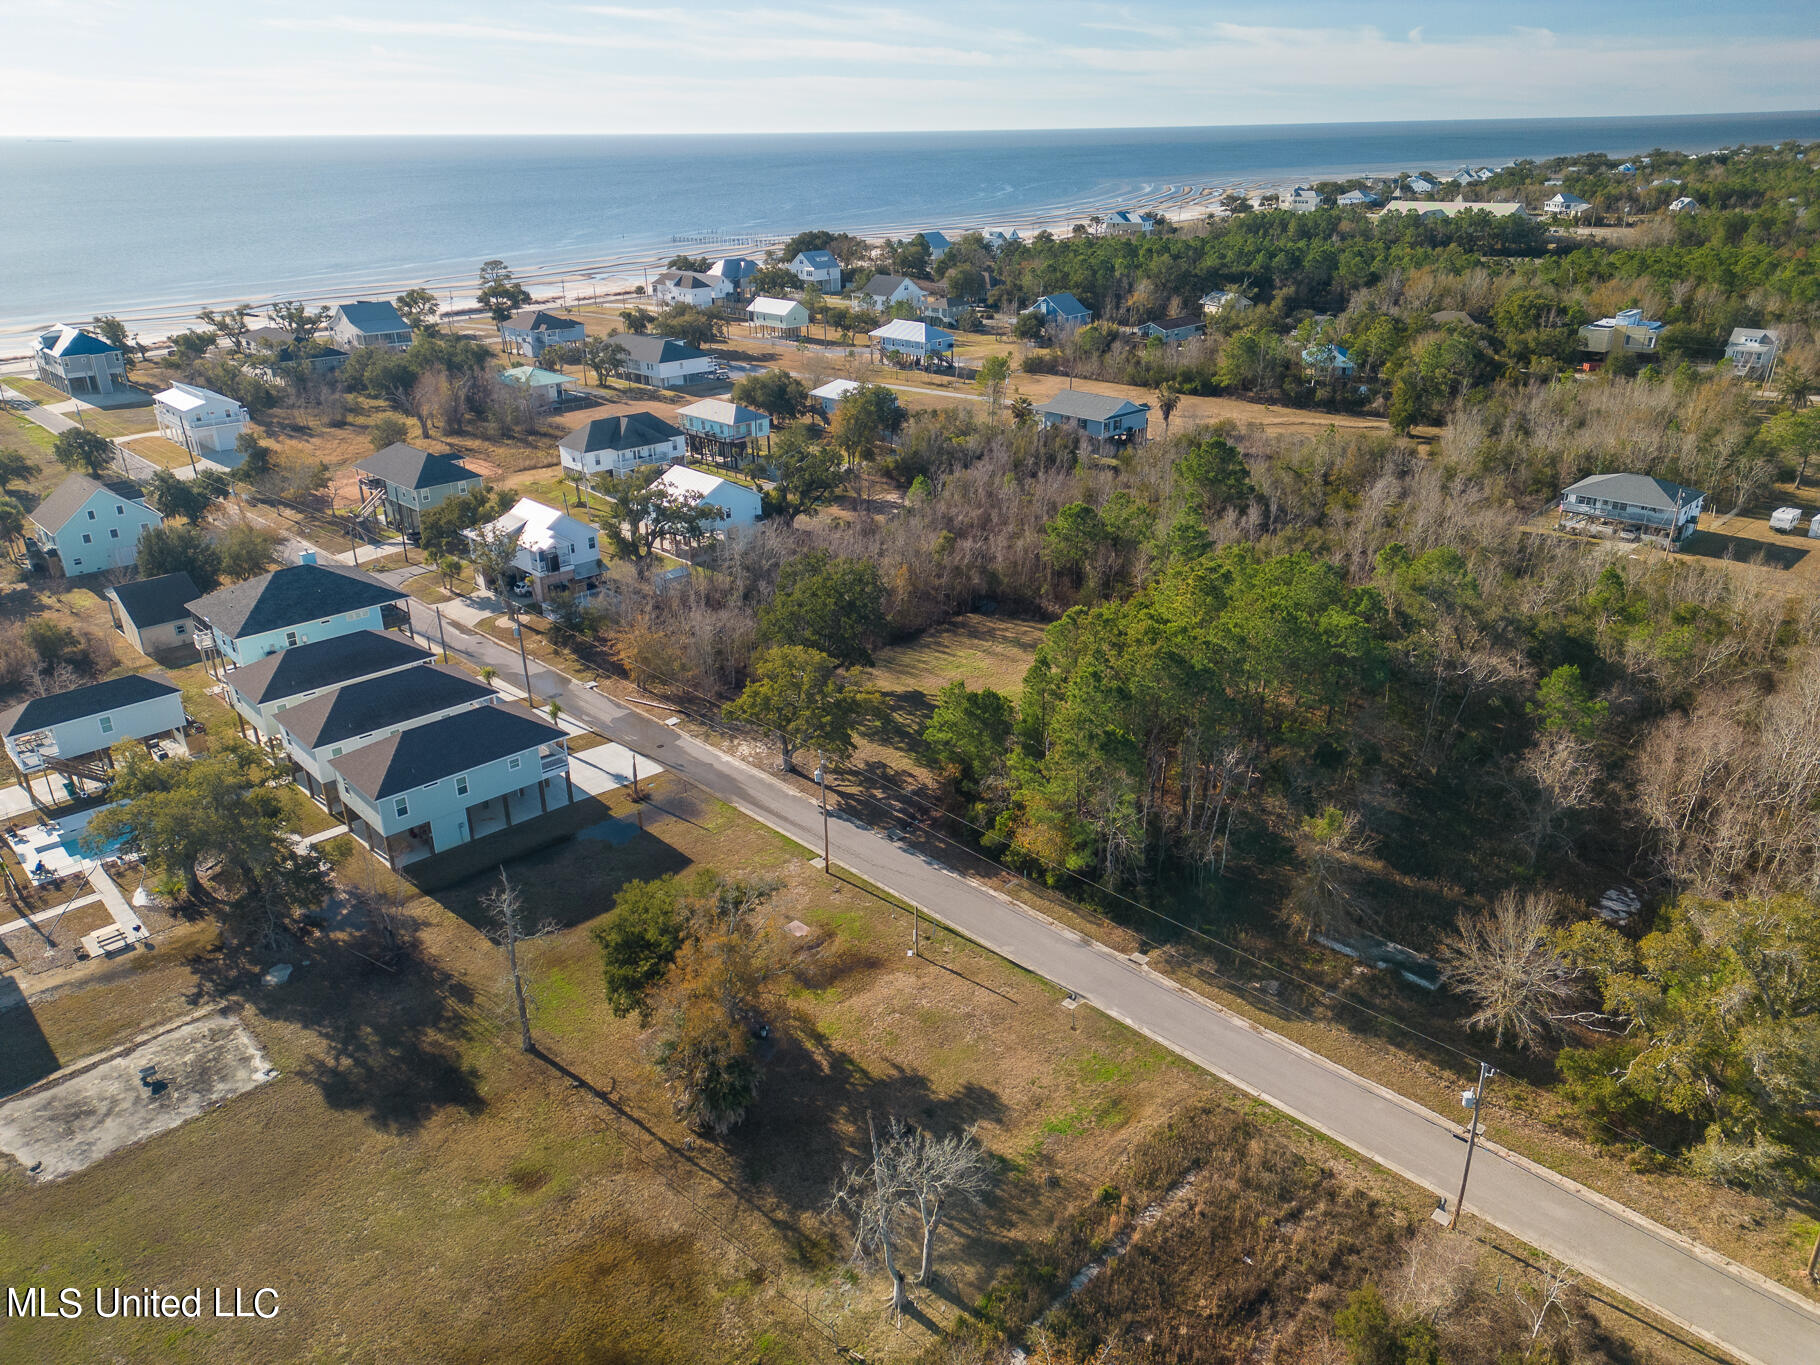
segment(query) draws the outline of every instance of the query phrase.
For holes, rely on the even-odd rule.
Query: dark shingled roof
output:
[[[519,331],[559,331],[586,330],[581,319],[563,317],[544,310],[526,310],[511,316],[504,325],[508,329]]]
[[[377,801],[561,739],[565,732],[517,707],[487,706],[408,729],[334,760],[329,764],[352,788],[370,800]],[[525,773],[527,782],[542,776],[535,768]]]
[[[626,334],[616,337],[615,341],[625,349],[628,359],[642,363],[671,363],[680,361],[706,358],[706,353],[677,339],[647,334],[641,335]]]
[[[180,689],[164,677],[154,674],[133,674],[33,700],[0,713],[0,735],[11,737],[165,696],[180,695]]]
[[[432,655],[394,632],[367,630],[295,646],[229,672],[228,683],[249,702],[259,704],[314,690],[327,688],[428,661]]]
[[[232,639],[282,629],[304,622],[403,599],[406,594],[359,570],[338,565],[302,564],[288,566],[205,595],[191,604],[192,614]]]
[[[128,502],[143,501],[143,492],[136,484],[121,480],[103,483],[83,474],[71,474],[29,514],[39,526],[56,533],[75,516],[95,493],[105,490]]]
[[[559,449],[577,454],[606,450],[621,451],[658,445],[682,435],[681,429],[652,412],[641,410],[585,422],[566,435],[559,443]]]
[[[120,584],[107,589],[107,595],[117,603],[123,616],[138,630],[189,619],[188,603],[201,596],[188,572],[179,572]]]
[[[454,668],[434,664],[350,683],[282,712],[280,725],[307,748],[314,749],[403,724],[437,712],[494,701],[498,697],[491,688]]]
[[[356,468],[359,473],[380,479],[391,485],[416,490],[444,486],[480,478],[449,454],[428,452],[399,441],[358,462]]]
[[[359,301],[340,305],[338,311],[357,332],[364,334],[407,332],[412,330],[390,301]]]
[[[1187,314],[1153,321],[1150,325],[1166,331],[1175,331],[1204,326],[1203,316],[1199,314]]]

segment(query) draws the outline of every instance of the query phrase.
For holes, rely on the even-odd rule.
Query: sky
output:
[[[327,134],[692,133],[1185,126],[1436,119],[1748,112],[1820,108],[1820,4],[1809,1],[1650,0],[1405,3],[1080,3],[1075,0],[979,0],[971,4],[778,3],[665,5],[433,0],[0,0],[0,136],[190,136]]]

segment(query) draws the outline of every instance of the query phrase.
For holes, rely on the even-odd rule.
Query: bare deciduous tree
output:
[[[556,925],[547,921],[531,928],[526,920],[522,894],[509,880],[501,867],[498,887],[481,898],[481,905],[491,923],[489,937],[506,949],[509,976],[513,989],[521,1036],[521,1049],[528,1053],[534,1051],[529,1019],[532,992],[519,959],[519,945],[552,933]]]
[[[933,1278],[934,1241],[948,1209],[957,1199],[977,1203],[991,1184],[991,1161],[971,1127],[941,1139],[893,1119],[881,1140],[874,1119],[868,1115],[871,1163],[846,1168],[834,1194],[833,1208],[848,1213],[855,1221],[854,1257],[863,1262],[876,1253],[892,1283],[892,1310],[900,1314],[910,1305],[904,1273],[896,1264],[892,1232],[899,1219],[914,1216],[920,1226],[921,1244],[918,1284],[929,1284]]]
[[[1574,992],[1575,972],[1553,948],[1549,931],[1559,915],[1556,900],[1546,893],[1504,891],[1489,910],[1460,919],[1457,936],[1445,944],[1439,956],[1448,981],[1472,999],[1478,1008],[1468,1020],[1468,1027],[1493,1030],[1495,1044],[1502,1047],[1507,1036],[1526,1050],[1538,1047],[1561,1017]]]

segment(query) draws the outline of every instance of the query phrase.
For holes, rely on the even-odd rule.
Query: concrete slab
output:
[[[570,755],[570,774],[576,788],[591,795],[599,795],[630,784],[633,753],[618,743],[609,743]],[[663,772],[662,766],[647,757],[639,756],[637,760],[638,775],[641,782]]]
[[[238,1021],[219,1013],[169,1031],[82,1071],[0,1104],[0,1149],[18,1160],[35,1182],[51,1181],[78,1172],[120,1149],[167,1131],[213,1106],[264,1083],[274,1075],[254,1036]],[[152,1085],[141,1082],[141,1070],[156,1067]]]

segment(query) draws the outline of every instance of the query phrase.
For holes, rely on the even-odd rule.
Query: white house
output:
[[[360,301],[336,306],[330,321],[330,334],[337,346],[350,352],[362,347],[378,347],[398,351],[408,350],[412,340],[412,329],[390,301]]]
[[[1309,186],[1296,186],[1280,201],[1282,206],[1292,211],[1307,212],[1321,208],[1322,196]]]
[[[762,268],[758,261],[743,257],[727,257],[714,261],[710,266],[707,273],[726,282],[730,296],[745,293],[746,282]]]
[[[101,338],[79,327],[63,325],[39,336],[35,352],[36,378],[75,397],[112,393],[126,386],[125,358],[119,349]]]
[[[811,391],[810,396],[819,402],[825,415],[832,416],[841,401],[862,387],[858,381],[843,378],[830,381]]]
[[[762,497],[756,490],[706,471],[677,465],[665,471],[655,482],[670,493],[698,505],[703,504],[719,508],[724,514],[720,520],[728,528],[751,526],[762,517]]]
[[[34,559],[41,554],[47,568],[71,577],[124,567],[136,561],[138,541],[147,528],[161,525],[164,517],[145,503],[143,491],[130,482],[118,481],[104,484],[85,475],[73,474],[62,481],[26,518]]]
[[[496,705],[478,707],[403,730],[330,761],[350,831],[394,868],[569,805],[574,795],[564,732],[520,707]]]
[[[569,385],[575,382],[572,376],[533,365],[525,365],[504,370],[498,376],[501,382],[525,395],[533,412],[546,412],[561,407],[566,400]]]
[[[1410,193],[1421,194],[1431,193],[1437,188],[1436,184],[1425,177],[1418,175],[1409,178],[1404,184]]]
[[[920,309],[927,297],[927,293],[915,280],[905,276],[892,274],[876,275],[854,289],[852,296],[855,303],[881,314],[896,303],[908,303]]]
[[[888,354],[909,356],[925,364],[940,357],[948,357],[950,364],[954,345],[953,334],[927,323],[905,319],[897,319],[871,331],[869,336],[881,359]]]
[[[1693,213],[1698,211],[1700,207],[1697,201],[1689,196],[1679,196],[1668,205],[1668,211],[1675,213]]]
[[[1215,289],[1202,296],[1200,303],[1204,313],[1217,315],[1229,312],[1236,313],[1245,311],[1253,306],[1253,301],[1239,292],[1219,289]]]
[[[641,410],[584,422],[562,438],[558,445],[560,465],[572,474],[590,477],[600,473],[622,473],[646,464],[680,462],[686,454],[684,431],[652,412]]]
[[[1008,233],[997,229],[985,233],[984,239],[986,246],[995,253],[1011,245],[1021,243],[1021,234],[1015,229]]]
[[[652,293],[660,303],[683,304],[705,308],[710,307],[721,298],[734,294],[734,283],[719,275],[680,270],[667,270],[659,275],[653,283]]]
[[[154,406],[159,430],[162,436],[194,454],[234,451],[237,438],[250,420],[247,408],[234,399],[199,386],[178,382],[154,396]]]
[[[8,756],[29,785],[33,776],[47,772],[104,782],[111,765],[104,754],[115,745],[129,740],[180,739],[188,721],[179,687],[158,675],[134,674],[38,698],[0,712],[0,733]]]
[[[506,514],[483,527],[464,532],[471,540],[483,535],[517,532],[516,552],[505,584],[487,584],[477,571],[477,581],[482,588],[544,603],[555,589],[588,585],[599,577],[602,567],[596,528],[560,510],[528,498],[521,498]]]
[[[832,253],[824,249],[799,252],[786,267],[805,284],[815,284],[825,293],[836,293],[840,291],[842,280],[840,263]]]
[[[1363,189],[1354,189],[1339,196],[1337,202],[1340,207],[1361,207],[1377,205],[1380,201],[1377,196]]]
[[[516,314],[500,325],[502,349],[525,356],[535,362],[548,347],[559,344],[580,345],[586,340],[585,325],[578,319],[568,318],[542,310],[532,310]]]
[[[1077,389],[1062,391],[1035,409],[1043,427],[1072,426],[1094,440],[1126,444],[1147,435],[1149,407],[1117,396],[1100,394]]]
[[[293,773],[313,796],[334,813],[340,809],[334,760],[363,746],[383,740],[403,730],[500,701],[492,687],[455,668],[432,664],[411,669],[408,678],[386,675],[350,682],[290,707],[275,717],[277,731],[293,766]]]
[[[257,659],[226,673],[226,698],[238,716],[262,741],[279,738],[279,718],[291,709],[354,682],[372,678],[386,678],[388,685],[408,693],[411,681],[398,675],[431,663],[432,655],[397,632],[370,629],[313,640]]]
[[[644,383],[657,388],[673,388],[713,380],[722,363],[714,357],[679,340],[660,336],[629,334],[614,338],[625,350],[624,372]]]
[[[801,335],[811,322],[808,311],[800,301],[762,295],[755,298],[746,308],[748,320],[754,331],[780,337],[793,337]]]
[[[771,420],[767,414],[746,407],[727,399],[705,399],[679,410],[689,453],[700,458],[736,466],[747,458],[750,444],[762,439],[768,444]]]
[[[929,248],[931,261],[938,260],[950,250],[953,244],[945,234],[938,230],[925,230],[920,234]]]
[[[1565,190],[1558,192],[1543,204],[1542,209],[1544,213],[1555,216],[1581,216],[1592,210],[1589,202]]]
[[[1772,330],[1739,327],[1733,329],[1724,351],[1725,358],[1732,363],[1736,376],[1760,380],[1768,377],[1774,367],[1779,347],[1779,333]]]

